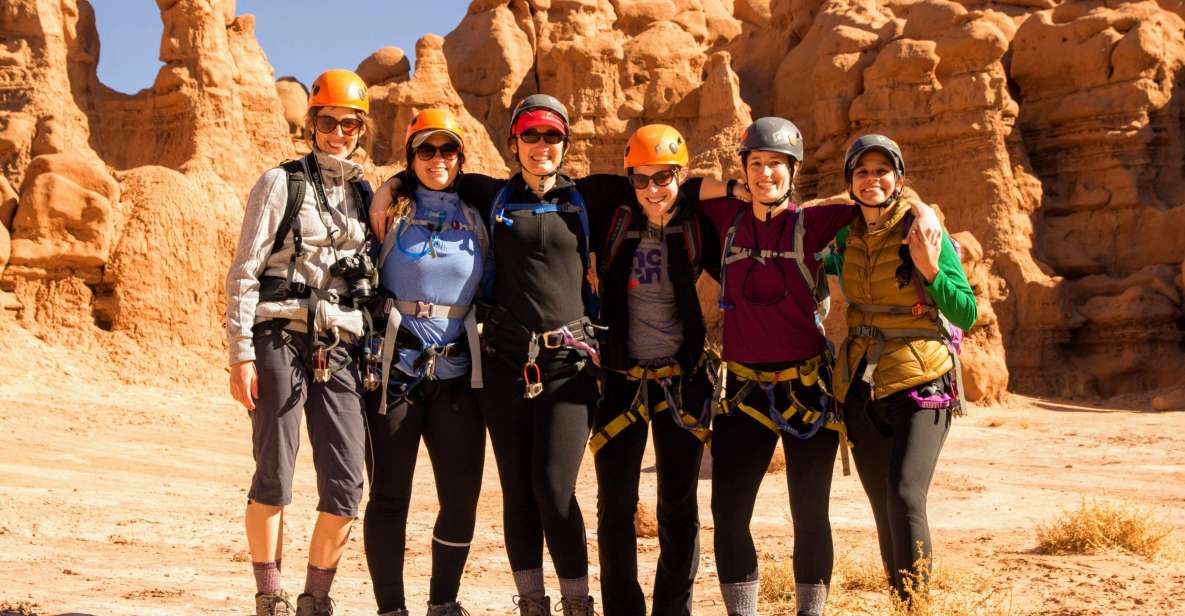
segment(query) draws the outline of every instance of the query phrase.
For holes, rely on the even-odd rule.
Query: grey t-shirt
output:
[[[640,242],[634,256],[633,270],[628,281],[628,299],[630,323],[629,352],[632,359],[647,360],[673,357],[683,343],[683,329],[676,307],[673,285],[667,270],[668,259],[666,242],[660,238],[659,229],[651,225]]]

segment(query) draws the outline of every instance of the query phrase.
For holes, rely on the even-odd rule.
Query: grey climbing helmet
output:
[[[769,151],[783,153],[800,162],[804,159],[804,151],[803,138],[801,132],[796,125],[787,119],[776,117],[761,117],[748,126],[742,135],[739,152],[742,157],[753,151]]]

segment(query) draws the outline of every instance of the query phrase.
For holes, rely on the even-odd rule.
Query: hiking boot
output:
[[[296,612],[296,616],[332,616],[334,611],[334,603],[332,599],[328,597],[315,597],[312,595],[305,593],[298,596]]]
[[[561,597],[561,604],[563,616],[594,616],[593,606],[594,602],[590,595],[585,597]]]
[[[439,605],[435,605],[429,604],[427,614],[427,616],[470,616],[468,612],[457,602],[451,602]]]
[[[255,616],[290,616],[294,608],[290,602],[287,595],[282,591],[278,591],[274,593],[256,593],[255,598],[256,607]]]
[[[522,596],[516,596],[513,600],[515,605],[519,608],[519,612],[520,616],[550,616],[550,601],[549,597],[545,596],[540,599],[534,599],[530,597]]]

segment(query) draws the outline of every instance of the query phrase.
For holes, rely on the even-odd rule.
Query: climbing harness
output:
[[[668,411],[675,425],[687,431],[704,444],[710,441],[711,408],[706,400],[697,416],[685,411],[682,399],[684,377],[682,368],[678,362],[672,359],[651,362],[640,362],[626,371],[613,371],[625,375],[626,380],[639,383],[632,401],[627,409],[609,422],[589,439],[590,452],[595,454],[613,438],[635,423],[647,423],[656,412]],[[651,404],[649,392],[651,382],[661,386],[664,399],[656,404]]]

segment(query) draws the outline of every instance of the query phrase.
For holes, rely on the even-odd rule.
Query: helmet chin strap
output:
[[[543,175],[539,175],[538,192],[541,196],[544,193],[547,179],[554,176],[557,176],[562,165],[567,152],[567,142],[565,139],[563,151],[559,160],[552,171]],[[516,147],[516,157],[520,166],[525,170],[526,166],[521,157],[523,154],[520,147]]]
[[[779,207],[788,201],[790,197],[797,170],[795,168],[795,172],[791,175],[789,184],[785,193],[777,199],[771,202],[759,201],[760,204],[766,206],[766,213],[765,222],[768,224],[772,222],[772,211]]]

